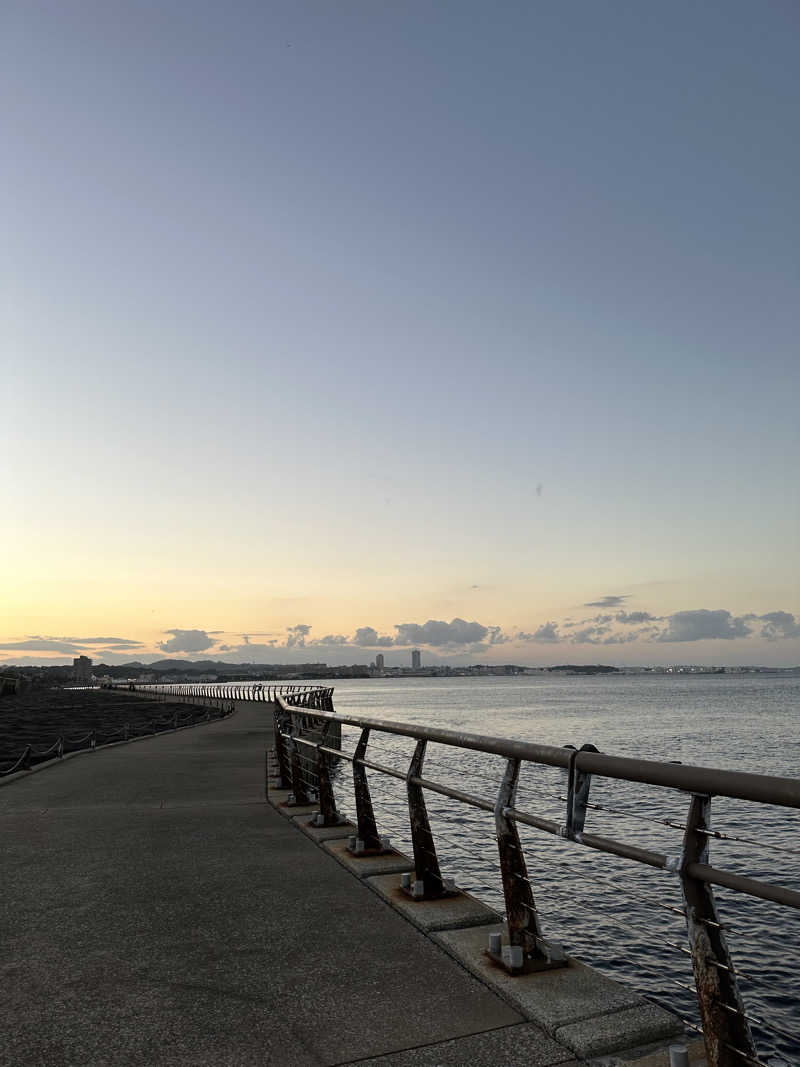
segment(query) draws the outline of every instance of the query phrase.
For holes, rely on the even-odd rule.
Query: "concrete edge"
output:
[[[683,1024],[676,1014],[644,997],[634,988],[573,957],[568,957],[568,967],[512,978],[490,961],[484,951],[490,931],[505,933],[504,923],[500,922],[480,927],[435,931],[430,938],[469,971],[505,999],[530,1022],[535,1024],[579,1059],[591,1060],[617,1053],[622,1055],[610,1060],[597,1059],[601,1064],[625,1063],[644,1047],[653,1052],[660,1051],[686,1033]]]
[[[300,811],[290,821],[334,861],[349,870],[354,879],[365,884],[390,908],[442,951],[461,968],[564,1049],[565,1059],[606,1065],[627,1063],[644,1050],[656,1055],[666,1054],[667,1044],[680,1039],[684,1029],[675,1014],[645,998],[635,989],[578,960],[570,959],[570,963],[599,987],[619,987],[620,997],[603,1007],[585,1008],[570,1020],[544,1022],[542,1012],[535,1013],[521,1004],[519,996],[510,996],[499,974],[495,976],[479,966],[480,960],[466,961],[447,942],[448,935],[460,934],[475,935],[483,931],[502,929],[502,917],[498,915],[495,920],[475,917],[459,924],[429,926],[413,919],[406,908],[399,907],[379,883],[396,877],[396,873],[361,877],[325,847],[327,841],[314,838],[299,823]],[[605,1041],[595,1030],[602,1027],[603,1022],[611,1032]],[[468,893],[469,898],[490,914],[494,911]],[[614,1027],[625,1022],[633,1024],[621,1034]],[[280,812],[276,798],[269,801]],[[557,975],[559,971],[550,971],[543,974]],[[588,1025],[589,1033],[580,1033]],[[507,981],[520,981],[507,977]]]
[[[191,723],[175,728],[169,728],[133,738],[99,744],[94,749],[88,748],[66,753],[61,758],[57,757],[37,764],[33,767],[15,772],[0,778],[0,789],[17,781],[27,778],[35,773],[61,765],[66,761],[75,757],[90,755],[98,751],[148,740],[164,735],[207,726],[234,717],[239,710],[235,708],[221,719]]]

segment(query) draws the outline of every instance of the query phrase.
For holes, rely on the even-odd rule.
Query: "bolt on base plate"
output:
[[[316,812],[312,814],[309,825],[314,827],[321,828],[337,826],[349,824],[349,820],[343,815],[337,812],[334,816],[326,818],[322,812]]]
[[[286,807],[306,807],[310,804],[314,804],[318,803],[318,796],[314,793],[309,793],[307,801],[298,801],[296,798],[294,793],[290,793],[287,798],[285,804]]]
[[[389,837],[380,837],[381,846],[377,848],[365,848],[363,840],[352,834],[348,839],[346,851],[355,857],[360,858],[372,857],[386,855],[396,854],[397,850],[391,845]]]
[[[526,954],[522,946],[502,944],[502,934],[494,933],[489,936],[489,947],[485,950],[487,957],[502,967],[511,975],[534,973],[561,968],[568,965],[568,959],[561,946],[545,941],[540,942],[544,957],[532,957]]]
[[[401,875],[400,890],[414,901],[437,900],[461,895],[453,879],[447,878],[443,879],[444,887],[439,893],[425,895],[424,881],[414,878],[415,872],[409,872]]]

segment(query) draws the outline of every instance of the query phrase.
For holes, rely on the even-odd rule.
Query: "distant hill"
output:
[[[619,669],[613,666],[599,665],[567,665],[554,666],[549,668],[549,672],[559,672],[579,674],[596,674],[619,673]]]

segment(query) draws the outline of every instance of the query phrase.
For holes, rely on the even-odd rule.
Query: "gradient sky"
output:
[[[168,652],[361,663],[375,655],[360,627],[384,635],[388,661],[407,661],[406,639],[433,660],[800,663],[799,328],[800,8],[791,0],[771,2],[337,3],[8,2],[2,17],[4,275],[0,660],[31,662],[87,650],[100,660]],[[618,619],[619,612],[646,612],[658,621]],[[397,629],[439,619],[450,628]]]

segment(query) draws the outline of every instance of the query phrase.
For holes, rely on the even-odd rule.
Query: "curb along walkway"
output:
[[[0,1065],[32,1065],[299,1065],[553,1064],[571,1061],[571,1055],[468,973],[264,801],[264,751],[271,719],[269,704],[240,702],[237,713],[228,719],[86,754],[9,784],[0,794]]]

